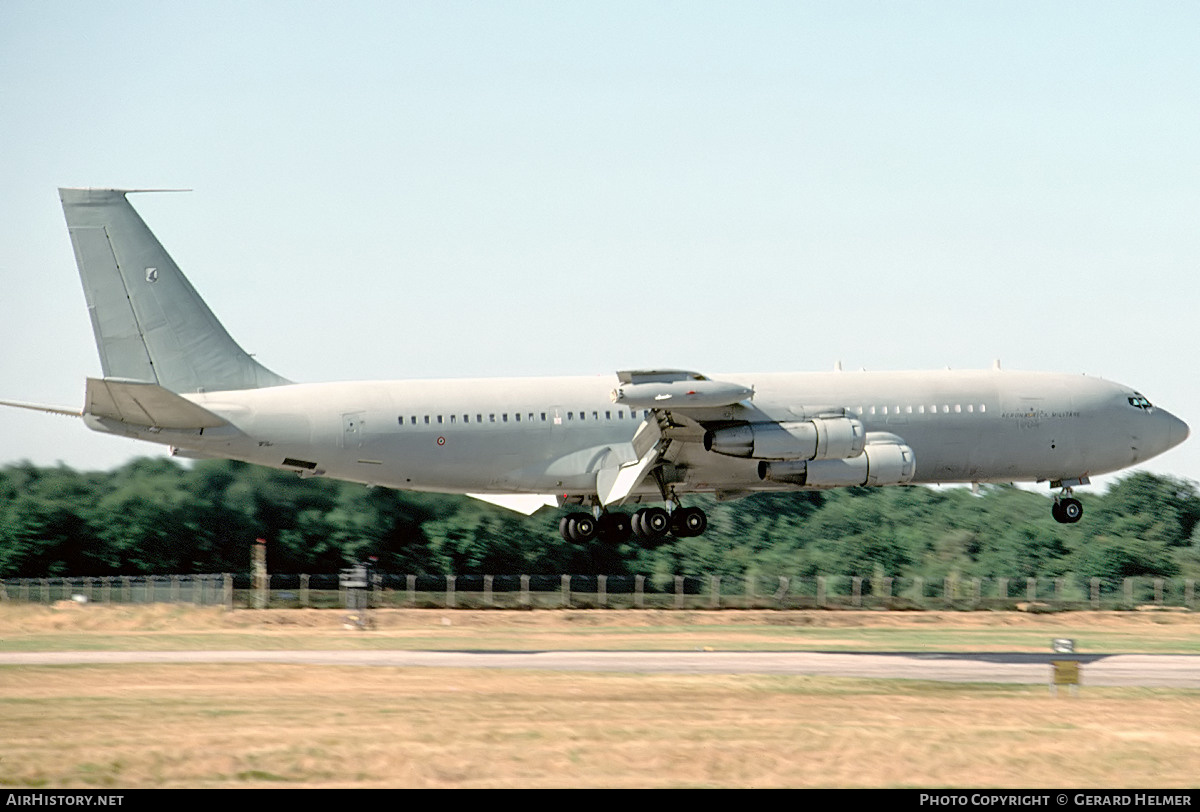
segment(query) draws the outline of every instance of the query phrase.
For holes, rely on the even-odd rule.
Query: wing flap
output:
[[[227,424],[226,420],[196,404],[156,384],[139,381],[88,378],[84,414],[116,420],[130,425],[169,430],[191,430],[220,427]]]

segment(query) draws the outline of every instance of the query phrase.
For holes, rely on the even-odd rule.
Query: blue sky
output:
[[[1004,367],[1089,373],[1128,383],[1197,426],[1200,290],[1200,6],[1190,3],[566,3],[2,2],[0,7],[0,398],[77,406],[99,366],[56,193],[57,186],[184,187],[190,194],[136,196],[135,205],[236,338],[270,368],[296,380],[610,373],[628,367],[679,366],[702,371],[868,369]],[[103,469],[158,448],[93,434],[69,418],[0,411],[0,459]],[[1200,481],[1200,445],[1194,440],[1145,466]]]

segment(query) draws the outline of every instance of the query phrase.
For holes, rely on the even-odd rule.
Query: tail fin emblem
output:
[[[152,283],[158,280],[158,268],[150,267],[145,269],[145,278],[148,283]]]

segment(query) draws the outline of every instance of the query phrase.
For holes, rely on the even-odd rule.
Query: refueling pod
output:
[[[741,384],[712,380],[694,373],[668,370],[664,371],[634,371],[617,373],[622,384],[611,392],[612,402],[634,409],[665,408],[697,408],[726,407],[752,398],[754,393],[752,388]]]
[[[898,436],[884,432],[870,432],[867,437],[867,442],[863,453],[856,457],[844,459],[765,461],[759,463],[758,470],[760,479],[811,488],[900,485],[911,482],[915,474],[915,456],[912,449]]]

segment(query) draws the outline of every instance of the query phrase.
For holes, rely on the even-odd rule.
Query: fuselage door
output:
[[[362,446],[365,428],[365,412],[358,412],[346,413],[342,414],[342,448],[358,448]]]

